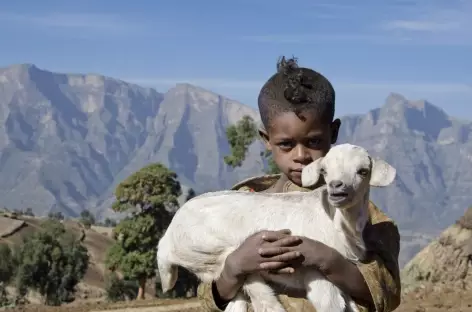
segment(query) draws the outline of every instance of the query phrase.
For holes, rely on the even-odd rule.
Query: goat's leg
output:
[[[240,291],[235,297],[233,300],[231,300],[227,306],[224,311],[227,312],[247,312],[248,308],[248,303],[246,299],[243,294]]]
[[[307,291],[307,298],[312,304],[315,308],[317,312],[344,312],[346,307],[346,303],[343,295],[340,289],[337,287],[318,272],[316,271],[310,271],[305,276],[305,284]]]
[[[273,290],[270,286],[266,284],[264,280],[259,274],[254,274],[247,277],[245,284],[244,283],[243,289],[250,299],[254,312],[286,312],[286,311],[277,298]]]

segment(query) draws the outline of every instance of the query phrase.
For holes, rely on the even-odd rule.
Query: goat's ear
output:
[[[304,168],[302,172],[301,177],[302,186],[306,188],[313,186],[319,181],[321,165],[321,162],[323,158],[319,158],[308,165]]]
[[[389,164],[385,161],[380,159],[372,159],[373,163],[370,181],[370,185],[376,187],[384,187],[390,185],[394,180],[396,176],[396,169]]]

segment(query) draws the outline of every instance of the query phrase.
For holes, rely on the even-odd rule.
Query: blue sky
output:
[[[337,92],[338,114],[361,113],[382,105],[389,92],[399,92],[412,99],[427,99],[455,116],[472,119],[472,0],[404,0],[393,1],[365,0],[359,1],[317,0],[293,1],[269,0],[157,0],[153,1],[97,0],[70,1],[66,0],[2,1],[0,8],[0,67],[21,63],[33,63],[44,69],[65,72],[98,73],[153,87],[164,92],[178,82],[190,82],[255,107],[258,91],[266,79],[275,72],[276,59],[281,55],[298,56],[300,65],[317,69],[331,80]]]

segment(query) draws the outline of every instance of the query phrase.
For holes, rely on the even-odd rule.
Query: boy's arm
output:
[[[394,310],[399,306],[401,298],[401,291],[400,272],[398,262],[398,258],[400,246],[400,236],[397,227],[392,220],[379,211],[375,205],[371,204],[370,210],[371,222],[366,230],[365,240],[369,250],[373,251],[369,255],[368,260],[358,265],[358,269],[363,276],[371,294],[375,307],[374,311],[383,312],[390,312]]]

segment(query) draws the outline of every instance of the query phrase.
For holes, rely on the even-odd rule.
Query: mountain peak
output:
[[[393,107],[395,106],[413,109],[425,112],[425,111],[432,110],[443,113],[445,115],[447,115],[442,109],[432,104],[426,100],[422,99],[414,100],[409,100],[403,95],[399,93],[392,92],[386,98],[384,107]]]
[[[185,82],[181,82],[179,83],[178,83],[172,88],[168,91],[174,90],[178,92],[200,92],[204,93],[215,94],[216,96],[216,93],[210,90],[206,89],[202,87],[197,86],[190,83]]]
[[[34,69],[38,69],[38,68],[35,64],[31,63],[21,63],[17,64],[14,64],[6,68],[15,69],[20,69],[25,70]]]
[[[402,102],[403,103],[408,101],[406,98],[406,97],[399,93],[393,92],[392,92],[387,96],[386,101],[386,105],[393,104],[400,102]]]
[[[2,68],[0,68],[0,71],[5,71],[19,74],[24,73],[28,73],[34,71],[40,71],[40,70],[35,64],[29,63],[20,63],[18,64],[14,64],[10,66]]]

